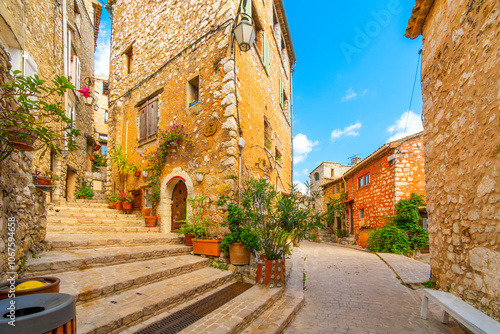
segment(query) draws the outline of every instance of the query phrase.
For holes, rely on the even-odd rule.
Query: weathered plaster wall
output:
[[[4,160],[0,162],[0,281],[5,281],[7,277],[7,272],[16,272],[20,269],[21,259],[26,256],[30,256],[29,252],[37,253],[41,250],[42,242],[45,238],[46,226],[45,195],[39,190],[34,187],[32,178],[33,168],[32,161],[34,155],[30,152],[23,152],[15,151]],[[0,85],[7,79],[6,74],[10,70],[9,56],[3,45],[0,42]],[[0,117],[3,117],[3,113],[16,107],[16,103],[12,100],[0,99]],[[9,232],[13,232],[14,241],[9,240]],[[8,258],[13,255],[13,262]],[[10,262],[14,264],[10,269]]]
[[[279,104],[279,76],[281,75],[287,94],[290,99],[290,69],[285,70],[278,48],[273,40],[269,20],[272,8],[271,1],[255,2],[255,8],[266,29],[270,47],[270,68],[269,75],[265,72],[260,56],[255,48],[246,53],[237,51],[236,56],[231,52],[230,39],[233,18],[236,13],[235,1],[213,1],[209,3],[193,3],[187,10],[184,3],[177,1],[168,1],[145,4],[126,0],[118,0],[113,6],[113,38],[110,80],[110,106],[109,115],[110,147],[118,145],[125,149],[130,160],[142,170],[146,164],[139,155],[157,146],[157,140],[139,146],[139,104],[158,92],[159,104],[159,129],[165,129],[174,124],[181,124],[194,142],[194,149],[181,147],[169,157],[161,180],[175,171],[184,174],[183,178],[194,185],[189,197],[202,194],[205,198],[204,204],[206,217],[221,222],[220,212],[214,203],[220,195],[236,193],[239,181],[243,184],[248,178],[266,175],[281,190],[288,191],[291,180],[291,131],[287,116]],[[147,186],[143,177],[128,177],[125,183],[115,171],[108,188],[110,193],[123,189],[132,190]],[[199,74],[200,102],[190,108],[186,102],[187,82]],[[170,222],[166,199],[170,196],[166,187],[160,209],[162,231],[170,231]],[[268,149],[264,147],[264,115],[268,118],[273,130],[272,147]],[[241,134],[246,143],[242,155],[242,177],[238,181],[240,150],[237,142]],[[131,47],[133,51],[133,64],[131,73],[127,73],[125,52]],[[218,129],[214,136],[204,136],[204,128],[210,123],[215,123]],[[195,182],[195,174],[198,170],[205,173],[203,183]],[[282,155],[282,163],[275,162],[274,156],[278,147]]]
[[[500,296],[499,292],[500,272],[500,93],[500,4],[497,0],[474,1],[452,1],[436,0],[423,26],[423,44],[422,77],[424,126],[426,130],[425,145],[426,172],[431,258],[431,265],[438,288],[454,293],[496,318],[500,318]]]

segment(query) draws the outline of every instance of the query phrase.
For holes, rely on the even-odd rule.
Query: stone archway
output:
[[[158,214],[161,219],[160,225],[162,233],[167,233],[171,232],[172,210],[173,191],[179,182],[184,182],[186,186],[188,198],[194,198],[194,188],[193,183],[188,174],[179,167],[173,169],[171,173],[166,176],[162,181],[160,197],[160,204],[158,208]],[[191,214],[191,207],[187,206],[187,211],[189,217]]]

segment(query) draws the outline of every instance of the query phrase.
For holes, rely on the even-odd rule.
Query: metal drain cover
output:
[[[253,285],[249,283],[236,282],[221,290],[211,295],[196,302],[189,306],[170,315],[163,319],[151,324],[137,332],[134,334],[173,334],[181,331],[239,295],[252,287]]]

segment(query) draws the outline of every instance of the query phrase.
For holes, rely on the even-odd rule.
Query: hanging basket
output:
[[[33,146],[34,143],[38,137],[35,133],[25,129],[20,128],[16,126],[9,126],[7,131],[6,138],[11,144],[15,148],[21,151],[31,151],[34,149]]]
[[[50,186],[52,184],[50,180],[45,176],[38,176],[37,179],[37,184],[39,185],[46,186]]]

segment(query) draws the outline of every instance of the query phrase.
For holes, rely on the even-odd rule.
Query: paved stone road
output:
[[[300,247],[307,255],[305,267],[306,277],[305,306],[286,330],[286,334],[345,333],[351,334],[356,333],[378,333],[382,334],[397,333],[447,333],[446,329],[434,320],[422,320],[419,315],[420,311],[420,300],[415,291],[409,289],[403,286],[389,267],[374,254],[343,247],[307,242],[303,242]]]
[[[377,253],[400,277],[403,282],[407,284],[416,283],[423,283],[429,280],[431,268],[430,265],[407,257],[403,255],[387,253]]]

